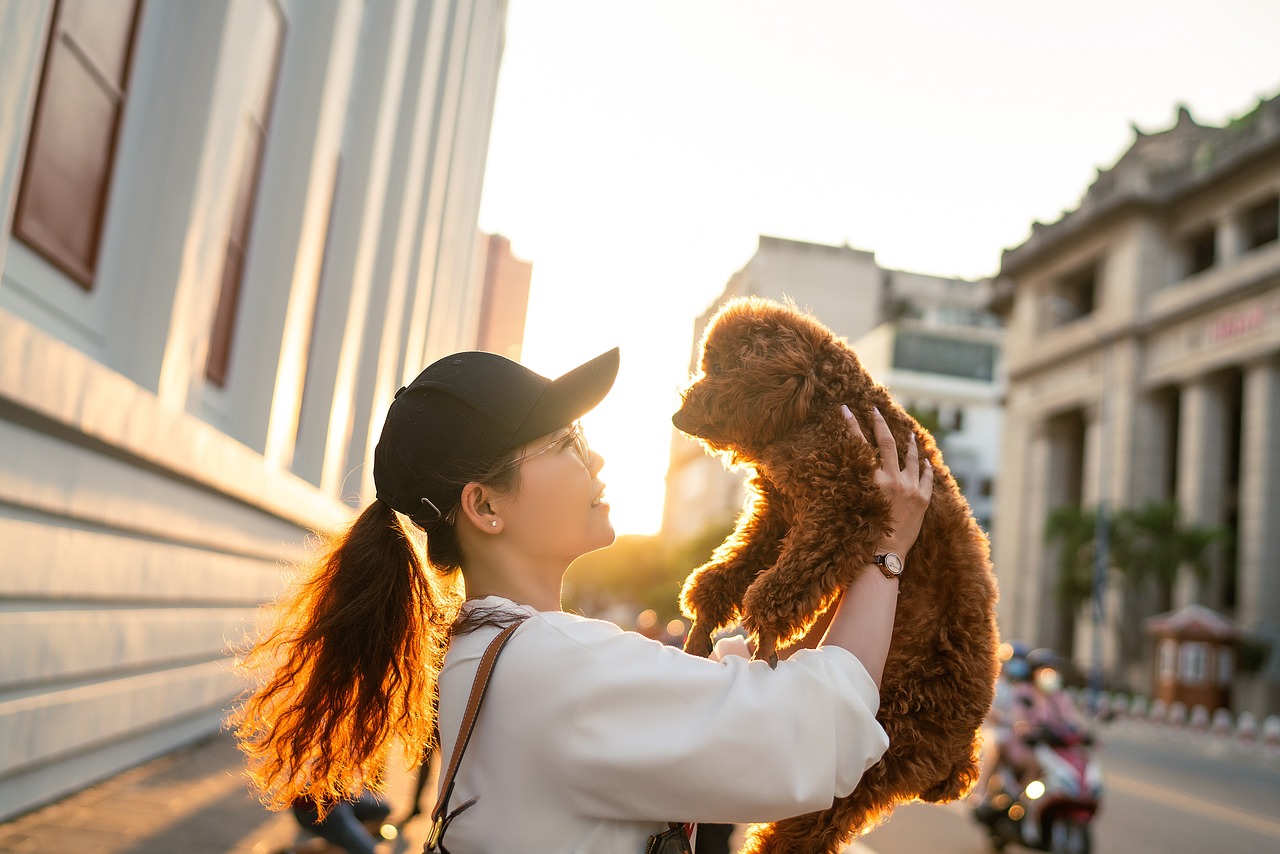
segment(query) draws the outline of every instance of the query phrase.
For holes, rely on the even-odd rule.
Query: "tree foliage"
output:
[[[1060,602],[1072,613],[1076,613],[1090,599],[1094,583],[1097,518],[1096,510],[1075,504],[1067,504],[1055,508],[1047,518],[1044,533],[1045,541],[1060,545],[1056,593]]]
[[[691,571],[707,561],[715,547],[721,543],[732,529],[732,521],[709,528],[702,535],[674,545],[660,536],[622,535],[608,548],[585,555],[573,563],[566,575],[563,598],[566,608],[592,615],[604,614],[610,607],[625,606],[638,611],[652,609],[663,623],[680,616],[678,599],[681,587]]]
[[[1115,566],[1130,586],[1136,589],[1147,584],[1154,584],[1164,606],[1171,602],[1173,590],[1181,567],[1187,567],[1202,581],[1208,577],[1212,545],[1228,541],[1230,535],[1225,528],[1187,524],[1182,521],[1177,503],[1173,501],[1152,501],[1140,507],[1123,511],[1117,516],[1112,554]]]
[[[1108,569],[1114,569],[1130,588],[1139,589],[1148,584],[1154,585],[1166,610],[1171,597],[1181,567],[1187,567],[1202,580],[1209,574],[1210,546],[1228,539],[1228,532],[1223,528],[1185,524],[1175,501],[1153,501],[1138,507],[1122,510],[1106,521],[1109,544]],[[1046,521],[1045,541],[1060,544],[1057,595],[1073,613],[1089,600],[1092,592],[1095,567],[1097,528],[1097,509],[1071,504],[1054,508]]]

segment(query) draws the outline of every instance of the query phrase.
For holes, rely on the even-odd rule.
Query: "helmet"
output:
[[[1038,648],[1030,651],[1025,654],[1025,658],[1029,668],[1033,672],[1045,667],[1057,667],[1059,664],[1059,659],[1056,653],[1052,650],[1048,648]]]
[[[1046,693],[1053,693],[1062,689],[1062,678],[1060,672],[1060,658],[1052,650],[1045,648],[1038,648],[1028,653],[1026,659],[1031,679],[1040,690]]]
[[[1020,682],[1029,678],[1032,672],[1026,657],[1030,650],[1028,645],[1018,641],[1013,642],[1001,644],[999,653],[1004,673],[1011,681]]]

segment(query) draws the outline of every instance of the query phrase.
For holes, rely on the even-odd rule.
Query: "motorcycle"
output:
[[[1090,854],[1092,843],[1091,823],[1100,807],[1102,791],[1101,766],[1092,750],[1092,738],[1089,733],[1059,728],[1040,728],[1027,736],[1040,770],[1039,776],[1020,788],[1015,774],[1009,768],[1000,768],[993,774],[984,799],[974,810],[975,819],[987,830],[993,848],[999,852],[1011,843],[1054,854]],[[1036,826],[1029,825],[1033,814]]]

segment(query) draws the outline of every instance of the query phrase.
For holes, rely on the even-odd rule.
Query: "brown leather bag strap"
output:
[[[475,676],[457,741],[454,747],[448,768],[441,780],[438,801],[432,812],[432,825],[423,852],[445,851],[442,841],[445,830],[453,818],[476,802],[479,796],[473,797],[452,812],[448,812],[448,802],[452,793],[456,773],[473,731],[481,704],[484,698],[496,660],[503,647],[527,617],[522,615],[518,621],[504,628],[491,642],[482,656]]]

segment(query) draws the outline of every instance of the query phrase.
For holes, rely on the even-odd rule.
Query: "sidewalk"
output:
[[[300,829],[290,813],[269,813],[249,792],[241,773],[243,763],[229,733],[221,733],[146,763],[54,803],[0,825],[0,852],[43,854],[273,854],[297,845],[301,854],[319,854],[333,850]],[[1102,725],[1101,733],[1161,742],[1221,759],[1273,769],[1280,767],[1280,749],[1126,719]],[[392,771],[387,792],[393,808],[391,821],[399,824],[410,809],[416,774]],[[380,849],[387,854],[421,851],[428,828],[427,816],[420,815],[400,828],[400,836]],[[423,795],[423,808],[429,812],[433,803],[434,781],[430,781]],[[867,846],[854,842],[845,853],[874,854]]]
[[[0,853],[9,854],[274,854],[298,844],[299,854],[315,854],[336,851],[300,830],[291,813],[270,813],[250,794],[241,773],[241,757],[229,734],[221,733],[134,768],[52,804],[0,824]],[[390,854],[421,852],[429,825],[424,813],[401,827],[399,837],[379,849]],[[408,812],[417,777],[412,773],[392,773],[387,792],[393,808],[390,821],[400,823]],[[428,814],[433,805],[434,779],[423,792],[422,807]],[[875,854],[856,842],[846,849],[847,854]]]
[[[242,759],[229,734],[219,733],[0,825],[0,852],[43,854],[272,854],[297,843],[301,854],[316,854],[333,850],[301,830],[290,812],[268,812],[250,793],[241,773]],[[388,794],[393,810],[390,821],[399,822],[408,813],[417,775],[402,772],[390,775]],[[381,847],[388,852],[420,852],[428,829],[427,817],[421,814],[406,825],[396,842]],[[430,812],[434,785],[429,784],[423,795],[423,810]]]

